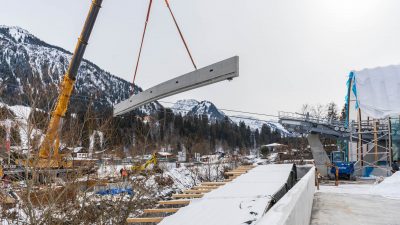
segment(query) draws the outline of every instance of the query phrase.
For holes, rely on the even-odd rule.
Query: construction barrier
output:
[[[275,204],[268,211],[261,219],[256,225],[268,225],[272,224],[277,225],[309,225],[310,221],[312,208],[315,189],[315,169],[314,167],[309,170],[309,172],[292,188]]]

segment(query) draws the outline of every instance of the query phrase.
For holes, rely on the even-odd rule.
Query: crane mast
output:
[[[61,86],[59,95],[48,126],[44,140],[40,148],[39,153],[39,159],[49,159],[51,156],[51,149],[53,149],[53,156],[58,157],[58,149],[54,148],[54,143],[56,138],[57,137],[61,119],[64,117],[68,107],[70,101],[70,97],[76,80],[77,73],[87,46],[89,38],[93,28],[103,0],[93,0],[83,28],[80,36],[77,43],[71,60],[68,69],[63,78]],[[51,162],[51,167],[59,167],[59,161],[57,162]]]

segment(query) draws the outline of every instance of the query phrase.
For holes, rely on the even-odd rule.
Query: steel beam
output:
[[[225,80],[230,80],[239,76],[239,56],[235,56],[216,63],[164,82],[146,90],[123,101],[114,106],[114,116],[118,116],[129,112],[139,107],[151,102],[176,94],[197,88],[218,82]]]

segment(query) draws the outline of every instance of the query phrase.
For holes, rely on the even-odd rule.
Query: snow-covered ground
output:
[[[346,194],[352,194],[373,195],[377,195],[393,199],[400,199],[400,172],[396,172],[391,176],[384,179],[381,183],[361,184],[339,184],[339,186],[325,185],[321,185],[319,192],[337,193]]]

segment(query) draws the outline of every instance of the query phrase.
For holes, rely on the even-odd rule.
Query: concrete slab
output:
[[[398,215],[400,208],[400,201],[373,195],[352,194],[317,192],[314,196],[313,208],[310,225],[346,225],[350,224],[355,225],[400,225],[400,219]]]

